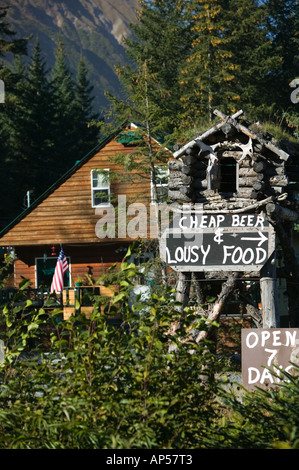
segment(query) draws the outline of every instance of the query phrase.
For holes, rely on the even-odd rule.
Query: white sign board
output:
[[[242,329],[242,382],[245,387],[249,389],[256,387],[264,388],[267,386],[274,386],[282,381],[286,381],[286,376],[282,374],[282,370],[292,375],[294,372],[294,367],[291,362],[299,366],[299,328],[279,328],[281,329],[272,328],[268,329],[256,328],[251,329]]]

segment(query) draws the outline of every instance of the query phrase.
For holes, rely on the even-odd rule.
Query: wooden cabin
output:
[[[0,245],[14,251],[16,256],[11,287],[17,288],[22,279],[29,279],[31,287],[37,289],[50,287],[61,244],[69,264],[69,270],[65,276],[65,287],[74,287],[78,277],[90,276],[95,281],[115,263],[121,262],[133,238],[126,230],[126,224],[120,224],[118,217],[122,216],[118,210],[120,200],[124,209],[131,204],[140,204],[147,208],[148,214],[152,205],[152,185],[150,175],[139,176],[136,169],[125,175],[124,167],[112,160],[120,154],[127,155],[137,152],[134,136],[137,126],[131,124],[122,128],[102,141],[99,145],[77,163],[53,185],[14,220],[0,233]],[[104,228],[103,217],[112,230],[103,238]],[[157,186],[161,191],[165,190],[165,179]],[[113,216],[115,216],[115,227],[113,228]],[[151,236],[156,228],[151,227]],[[148,226],[146,236],[150,230]],[[139,235],[136,230],[136,239]],[[158,145],[157,140],[153,144]]]
[[[190,276],[199,272],[201,281],[217,279],[217,271],[221,269],[221,278],[229,277],[233,271],[247,271],[243,280],[254,278],[259,280],[261,286],[262,316],[257,322],[258,326],[273,327],[278,325],[299,327],[299,303],[298,299],[299,275],[299,266],[295,251],[298,235],[293,229],[295,223],[299,222],[299,207],[298,194],[299,184],[298,145],[288,142],[277,142],[258,125],[249,125],[243,118],[243,110],[228,117],[215,109],[215,113],[221,121],[193,139],[175,149],[173,161],[169,162],[169,201],[192,212],[197,210],[204,215],[234,216],[261,214],[275,233],[275,248],[270,260],[263,266],[254,266],[250,274],[251,265],[227,266],[187,266],[179,268],[181,280],[181,296],[177,299],[186,301]],[[256,317],[260,315],[257,304],[251,303]],[[281,287],[280,293],[284,298],[279,302],[277,294],[279,285]]]
[[[219,209],[221,205],[225,208],[241,208],[270,196],[278,197],[287,192],[287,204],[294,199],[290,191],[299,187],[291,184],[298,181],[291,181],[293,176],[298,177],[297,173],[292,173],[292,159],[290,154],[264,136],[261,129],[259,134],[237,121],[237,117],[242,114],[237,113],[231,117],[225,116],[217,110],[216,112],[223,121],[209,129],[201,135],[178,149],[174,154],[176,161],[170,163],[169,197],[172,202],[204,203],[204,209]]]

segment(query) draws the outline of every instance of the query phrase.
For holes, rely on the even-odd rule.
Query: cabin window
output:
[[[97,207],[110,204],[110,178],[109,169],[94,169],[91,173],[92,197],[92,207]]]
[[[158,203],[162,203],[166,201],[168,197],[168,183],[169,171],[167,166],[156,166],[155,169],[156,191],[157,189],[157,199]],[[153,178],[151,184],[152,189],[151,194],[152,192],[152,201],[154,204],[155,200],[155,194],[154,189]]]
[[[36,258],[36,288],[48,288],[50,289],[58,257],[48,257],[46,258]],[[70,287],[70,272],[68,269],[64,276],[64,287]],[[71,258],[67,257],[67,261],[70,269],[70,259]]]
[[[219,192],[232,193],[237,191],[237,164],[235,159],[231,157],[227,157],[220,160],[219,168],[220,172],[219,179]]]

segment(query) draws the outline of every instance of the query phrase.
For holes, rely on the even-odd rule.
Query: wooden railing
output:
[[[65,288],[62,293],[63,313],[65,319],[81,311],[87,315],[91,314],[94,308],[92,296],[93,297],[94,295],[99,296],[112,297],[117,289],[117,286],[106,287],[102,286],[79,286],[81,287],[69,288]]]
[[[31,300],[32,304],[32,307],[39,308],[44,307],[46,303],[51,303],[50,290],[49,288],[44,288],[34,289],[30,288],[21,290],[14,288],[5,288],[0,290],[0,305],[4,305],[7,304],[17,306],[25,305],[27,300]],[[56,306],[62,306],[62,300],[61,296],[56,296],[58,297],[52,299]]]
[[[21,291],[17,289],[11,288],[0,289],[0,305],[25,306],[27,300],[31,300],[33,308],[45,308],[49,310],[56,308],[61,308],[63,311],[63,318],[66,319],[72,315],[76,315],[81,311],[88,315],[93,311],[94,307],[92,298],[94,295],[99,296],[112,297],[118,286],[105,287],[103,286],[78,286],[65,288],[61,294],[56,295],[50,295],[50,288],[30,289],[25,289]]]

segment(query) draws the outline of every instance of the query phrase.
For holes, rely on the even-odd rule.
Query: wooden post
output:
[[[179,274],[176,291],[176,301],[181,303],[181,305],[173,307],[183,316],[184,312],[184,309],[187,305],[189,301],[190,288],[191,280],[191,272],[179,272]],[[171,325],[169,332],[170,335],[174,335],[176,331],[180,328],[181,322],[177,318]],[[169,352],[173,352],[173,351],[177,350],[177,346],[172,343],[169,346]]]
[[[273,254],[266,263],[261,270],[260,275],[260,287],[262,308],[263,328],[279,328],[279,316],[278,307],[277,290],[276,275],[275,258],[275,254]]]
[[[241,272],[234,272],[230,274],[225,283],[223,283],[221,291],[214,305],[212,310],[207,317],[210,322],[217,321],[221,313],[226,301],[228,297],[235,288],[238,280],[242,274]],[[211,325],[207,331],[200,331],[195,339],[197,343],[207,338],[212,329]]]
[[[266,208],[272,224],[273,224],[281,246],[287,273],[286,277],[288,300],[289,326],[295,328],[299,326],[299,303],[298,298],[299,276],[299,266],[293,244],[292,239],[293,222],[298,221],[299,217],[298,212],[291,211],[287,208],[283,208],[278,205],[268,204]]]
[[[176,291],[176,301],[181,303],[182,304],[179,308],[179,312],[183,313],[183,310],[186,306],[188,304],[189,298],[191,279],[191,272],[180,272]]]

